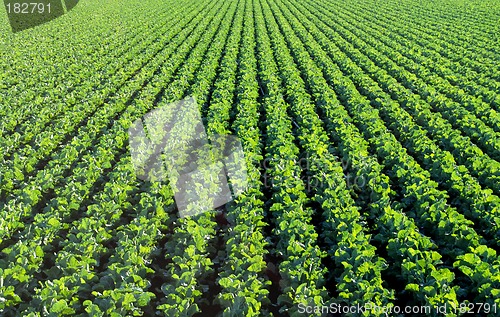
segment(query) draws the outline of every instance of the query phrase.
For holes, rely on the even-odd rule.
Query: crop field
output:
[[[453,0],[83,0],[72,2],[72,11],[44,24],[14,33],[7,16],[7,1],[0,12],[0,316],[235,316],[500,316],[500,0]],[[243,152],[244,188],[232,198],[207,210],[188,204],[193,215],[182,216],[173,180],[139,178],[130,135],[132,124],[154,110],[192,96],[207,136],[230,135],[239,141]],[[193,182],[188,194],[199,189],[199,202],[213,203],[212,187]],[[191,122],[182,112],[176,114],[185,125]],[[162,158],[172,156],[164,149]]]

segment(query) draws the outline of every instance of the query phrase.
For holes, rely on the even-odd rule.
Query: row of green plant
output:
[[[458,103],[454,102],[439,92],[435,85],[429,85],[424,82],[423,79],[410,72],[405,68],[409,62],[407,58],[393,49],[387,48],[382,41],[374,41],[371,36],[362,35],[363,31],[354,28],[343,20],[329,20],[329,24],[341,25],[344,28],[336,30],[340,36],[352,43],[358,49],[364,51],[376,64],[385,69],[405,87],[417,93],[433,107],[433,111],[441,113],[455,128],[467,135],[481,148],[494,159],[498,159],[499,155],[497,150],[500,146],[499,134],[492,129]],[[327,7],[328,16],[339,14]],[[427,77],[432,75],[427,72]]]
[[[445,50],[441,45],[449,42],[445,41],[439,41],[438,43],[423,30],[413,29],[404,30],[405,24],[400,20],[385,16],[375,20],[369,13],[373,14],[373,10],[367,10],[367,14],[363,15],[364,21],[359,21],[359,16],[350,15],[354,19],[370,27],[363,30],[371,33],[380,32],[386,27],[391,30],[392,36],[388,37],[389,41],[384,41],[387,45],[391,46],[404,56],[418,62],[430,71],[438,75],[443,79],[449,82],[452,86],[446,85],[454,90],[451,96],[455,96],[455,101],[459,102],[463,101],[470,104],[468,110],[474,109],[474,107],[479,105],[482,116],[488,116],[491,110],[496,118],[498,115],[494,110],[485,106],[483,100],[498,109],[500,99],[495,91],[499,90],[494,81],[483,72],[478,72],[470,68],[460,65],[461,58],[451,60],[445,57],[456,54],[456,49],[446,49],[446,54],[439,53],[440,49]],[[400,50],[404,47],[411,47],[411,49],[406,49]],[[382,27],[380,21],[386,22]],[[453,35],[449,31],[446,35]],[[447,94],[446,90],[440,92]],[[418,47],[413,45],[418,43]],[[406,19],[405,23],[410,22]]]
[[[331,78],[339,78],[343,75],[339,70],[335,70],[330,59],[310,34],[308,36],[306,29],[319,38],[321,34],[312,22],[302,25],[298,21],[309,21],[297,9],[290,2],[282,4],[281,9],[297,34],[304,42],[311,55],[303,55],[299,64],[310,65],[302,68],[309,87],[316,98],[317,110],[321,113],[334,141],[338,146],[341,156],[353,166],[349,170],[365,180],[366,186],[359,191],[360,199],[370,208],[367,217],[373,221],[378,233],[376,239],[386,246],[390,257],[388,265],[400,274],[394,274],[407,283],[405,288],[412,293],[421,304],[434,305],[446,303],[452,307],[457,305],[455,294],[456,287],[447,287],[453,283],[453,274],[447,269],[441,268],[440,254],[435,251],[436,246],[429,238],[422,235],[412,220],[407,218],[399,209],[394,209],[391,205],[392,196],[389,178],[382,173],[383,168],[374,157],[369,154],[368,145],[356,127],[351,124],[352,120],[337,99],[335,93],[322,76],[320,67],[327,70],[326,74]],[[335,83],[333,88],[343,89],[342,83]],[[313,60],[318,62],[314,66]]]
[[[498,79],[498,65],[494,63],[498,56],[490,44],[493,23],[485,21],[485,11],[471,11],[458,13],[460,19],[456,16],[449,21],[441,16],[447,15],[446,10],[427,4],[424,9],[410,1],[403,4],[403,8],[395,8],[393,3],[388,3],[384,12],[378,11],[374,1],[367,6],[356,5],[352,2],[346,5],[357,12],[362,8],[364,12],[373,14],[377,12],[380,17],[380,22],[389,17],[391,24],[396,23],[401,26],[396,34],[405,37],[412,36],[416,43],[420,44],[423,38],[432,42],[431,48],[459,65],[463,65],[468,69],[474,70],[484,78],[483,83],[487,82],[491,84]],[[434,41],[442,37],[442,34],[446,34],[446,41]],[[441,17],[433,16],[429,16],[429,12],[433,12]],[[464,40],[464,33],[473,35]],[[470,17],[471,13],[477,13],[478,17]],[[494,17],[494,11],[490,10]]]
[[[324,305],[328,296],[324,285],[326,269],[322,265],[321,259],[326,255],[319,247],[317,243],[318,234],[311,222],[313,211],[308,205],[309,199],[306,194],[306,185],[301,177],[302,170],[297,163],[299,156],[299,149],[294,142],[295,138],[292,132],[292,122],[287,113],[289,106],[283,97],[282,82],[280,77],[281,71],[274,59],[270,33],[275,32],[266,21],[267,9],[260,1],[254,5],[255,25],[257,40],[258,77],[263,89],[262,105],[265,116],[264,129],[266,133],[264,153],[269,165],[264,172],[263,177],[270,186],[271,196],[267,206],[274,225],[273,232],[276,237],[274,248],[271,252],[279,259],[278,267],[280,278],[280,285],[281,293],[277,300],[281,312],[291,316],[299,316],[298,305],[315,306]]]
[[[392,307],[393,291],[386,288],[380,273],[387,267],[385,262],[376,255],[375,248],[370,243],[370,236],[363,231],[364,223],[348,188],[341,162],[330,153],[329,140],[322,123],[315,111],[313,100],[306,89],[306,85],[301,76],[301,71],[306,74],[306,82],[312,81],[313,85],[317,84],[317,73],[312,68],[313,62],[301,46],[300,41],[292,34],[292,29],[284,19],[271,14],[276,13],[269,2],[266,9],[268,28],[276,60],[279,66],[285,94],[290,105],[290,115],[295,120],[297,136],[309,166],[306,172],[309,180],[317,180],[316,184],[309,184],[315,201],[319,203],[323,209],[321,217],[322,236],[328,248],[328,254],[339,268],[330,272],[331,282],[335,281],[338,298],[331,299],[338,303],[348,303],[352,305],[370,303],[377,306]],[[376,315],[382,312],[367,311],[366,315]],[[313,92],[313,96],[318,97],[318,92]]]
[[[29,142],[43,130],[38,130],[39,126],[47,128],[47,124],[68,114],[69,106],[74,107],[74,112],[87,110],[78,106],[90,102],[92,95],[101,95],[119,87],[114,81],[109,81],[110,75],[124,75],[127,69],[126,65],[133,61],[133,57],[141,53],[158,38],[152,34],[161,35],[160,28],[165,31],[177,21],[166,19],[173,12],[187,9],[183,6],[173,6],[169,9],[153,12],[150,7],[144,5],[140,7],[132,6],[124,9],[118,6],[106,8],[111,12],[121,9],[120,17],[128,20],[128,23],[120,26],[106,25],[105,20],[110,18],[105,14],[94,14],[95,21],[80,29],[72,29],[73,32],[80,32],[78,37],[74,37],[72,41],[55,44],[51,41],[34,41],[37,45],[29,50],[23,47],[22,54],[29,62],[30,69],[25,63],[12,63],[6,70],[5,80],[16,80],[17,84],[6,84],[8,91],[2,104],[10,107],[1,107],[0,112],[3,119],[2,126],[2,136],[6,139],[4,144],[12,146],[21,144],[10,142],[11,138],[20,138],[25,142]],[[159,15],[165,17],[164,25],[156,23],[154,17]],[[103,33],[99,43],[94,43],[95,32]],[[64,54],[60,54],[61,50],[69,50],[74,58],[69,58]],[[148,35],[144,36],[144,31],[139,31],[142,26],[148,30]],[[138,45],[144,40],[149,40],[148,46]],[[12,152],[8,151],[0,154],[7,157]],[[144,15],[137,15],[135,10],[140,10]],[[33,41],[23,42],[29,46]],[[36,54],[42,50],[44,54]],[[23,73],[29,71],[29,76]],[[93,113],[90,108],[87,113]],[[21,48],[17,53],[21,55]],[[10,60],[6,58],[1,62]],[[15,150],[9,147],[5,149]],[[51,107],[46,106],[50,103]]]
[[[473,257],[488,262],[476,268],[473,276],[475,281],[490,281],[485,288],[476,288],[470,291],[479,291],[477,299],[487,300],[491,303],[496,300],[492,294],[496,294],[497,286],[490,279],[490,271],[497,272],[498,266],[495,251],[484,245],[485,241],[472,228],[473,223],[467,220],[453,208],[448,205],[446,193],[438,190],[437,183],[430,180],[430,173],[423,170],[413,158],[409,156],[393,135],[389,133],[383,122],[378,115],[378,111],[370,106],[370,101],[360,95],[352,84],[339,95],[346,103],[349,112],[357,126],[362,130],[366,138],[377,155],[391,170],[389,176],[397,184],[404,196],[400,204],[416,222],[426,235],[434,239],[440,248],[443,255],[449,256],[454,259],[461,259],[468,254]],[[463,271],[468,270],[456,262],[454,263]],[[338,57],[333,60],[341,66],[341,61]],[[337,77],[325,76],[333,81]],[[485,257],[484,252],[493,256]]]
[[[200,312],[202,300],[209,292],[211,286],[205,283],[214,271],[214,263],[212,246],[215,242],[217,225],[214,211],[209,211],[193,217],[179,218],[174,222],[172,233],[167,236],[167,242],[164,247],[167,264],[164,269],[168,277],[161,286],[165,297],[159,301],[157,308],[164,316],[191,316]],[[179,71],[177,80],[169,86],[165,93],[165,97],[172,101],[183,97],[183,92],[191,90],[197,92],[194,96],[202,102],[209,99],[208,91],[199,91],[197,87],[200,83],[201,87],[213,85],[217,74],[213,70],[212,61],[217,62],[222,54],[224,45],[231,30],[233,20],[238,13],[238,2],[228,3],[221,2],[213,22],[205,29],[197,43],[196,47],[191,48],[189,61]],[[203,188],[206,195],[200,197],[210,202],[210,188]],[[181,121],[179,126],[189,126],[190,122]],[[188,46],[186,52],[190,52]],[[187,208],[197,208],[188,206]]]
[[[127,123],[135,116],[144,114],[151,105],[155,95],[148,93],[144,99],[138,101],[133,105],[129,105],[126,96],[133,96],[144,84],[171,54],[175,47],[174,44],[147,67],[143,67],[137,78],[122,89],[123,95],[119,95],[110,101],[107,107],[101,108],[101,116],[94,116],[91,125],[90,123],[60,152],[56,158],[48,163],[49,171],[43,170],[39,172],[39,177],[25,187],[37,186],[36,180],[41,181],[45,188],[54,188],[53,199],[47,202],[40,202],[47,204],[42,213],[37,213],[34,217],[34,222],[16,236],[18,242],[11,247],[4,249],[4,253],[17,261],[5,261],[4,279],[8,282],[11,275],[12,284],[4,282],[4,289],[10,290],[17,289],[18,293],[25,292],[25,283],[31,283],[27,290],[32,290],[37,281],[29,277],[35,272],[40,270],[44,255],[42,246],[35,247],[41,243],[48,249],[59,231],[69,226],[68,222],[80,209],[80,205],[89,195],[94,185],[106,170],[110,169],[116,155],[126,149]],[[20,201],[14,200],[13,208],[17,208],[24,203],[27,209],[36,209],[41,195]],[[123,111],[122,117],[114,123],[112,127],[108,128],[109,119],[116,115],[117,111]],[[39,255],[34,258],[28,257],[30,250],[40,250]],[[5,307],[19,303],[19,297],[15,297],[12,302],[4,302]],[[64,178],[64,169],[72,167],[71,174]],[[57,186],[57,177],[65,184],[64,188]],[[53,232],[36,228],[43,228],[53,226]],[[178,31],[184,30],[182,25],[178,25]],[[195,43],[197,38],[193,37],[190,43]],[[168,80],[168,73],[165,71],[165,79]],[[25,226],[20,221],[19,226]],[[162,85],[156,87],[161,90]],[[84,154],[85,150],[91,153]],[[203,20],[201,15],[198,19]],[[174,71],[173,66],[170,73]],[[180,37],[179,42],[184,38]],[[23,246],[28,243],[28,247]]]
[[[263,229],[266,225],[264,218],[263,186],[260,177],[259,163],[262,159],[262,148],[259,124],[258,85],[256,77],[255,40],[254,19],[252,13],[253,1],[247,0],[241,6],[243,10],[241,18],[232,30],[231,40],[225,48],[226,55],[222,61],[219,76],[210,106],[209,118],[213,119],[213,125],[208,127],[218,134],[234,134],[242,143],[245,153],[245,158],[234,158],[246,161],[247,190],[228,205],[225,215],[228,225],[223,237],[225,255],[219,258],[220,264],[217,280],[217,284],[221,289],[214,302],[222,307],[222,316],[268,316],[269,290],[270,281],[263,275],[266,268],[265,258],[268,252],[265,247],[269,244],[264,237]]]
[[[492,237],[496,237],[496,226],[498,215],[498,197],[492,194],[490,189],[483,190],[478,182],[470,176],[465,168],[457,166],[452,154],[442,150],[430,140],[426,136],[412,121],[412,117],[400,109],[418,109],[411,112],[421,117],[426,103],[416,97],[409,91],[405,90],[405,95],[398,97],[410,97],[398,99],[399,105],[393,104],[388,111],[397,111],[392,117],[385,115],[387,122],[391,122],[391,129],[402,131],[406,133],[420,133],[418,137],[411,136],[402,140],[411,153],[419,158],[426,168],[432,171],[432,177],[437,181],[444,183],[452,193],[457,193],[461,204],[467,208],[469,215],[473,215],[473,219],[481,218],[484,213],[492,214],[485,219],[486,230]],[[387,109],[386,105],[392,101],[390,96],[383,91],[380,86],[392,88],[386,90],[390,92],[402,86],[358,51],[350,47],[346,41],[339,37],[334,37],[334,33],[330,32],[329,40],[342,45],[343,50],[355,61],[356,65],[348,60],[342,65],[349,73],[353,74],[353,81],[361,87],[360,91],[371,99],[376,100],[374,105],[382,109]],[[471,162],[466,166],[477,166],[480,162],[489,173],[483,183],[491,184],[492,189],[496,189],[495,172],[498,168],[498,163],[486,156],[476,156],[468,155]],[[464,140],[458,137],[458,141],[448,148],[452,149],[456,148],[463,149],[465,153],[479,153],[473,150],[478,148],[470,146],[470,140]],[[454,132],[448,128],[448,131],[440,131],[434,139],[441,140],[446,140],[447,132]],[[427,120],[428,125],[439,119],[438,115],[431,113],[431,109],[426,109],[432,117]],[[411,124],[413,128],[402,129],[396,127],[403,122],[406,117],[406,125]],[[344,53],[337,50],[337,54],[331,55],[340,60]],[[456,139],[456,132],[447,137]],[[367,73],[373,74],[368,78]],[[458,162],[463,164],[463,159]],[[478,176],[474,172],[472,176]],[[400,131],[398,137],[402,135]]]
[[[0,165],[2,170],[2,177],[1,181],[5,199],[2,203],[2,217],[0,218],[1,238],[8,237],[14,232],[24,226],[22,220],[29,219],[33,212],[42,201],[44,195],[49,195],[60,181],[70,174],[73,166],[95,141],[103,129],[107,129],[108,122],[100,122],[98,126],[95,121],[98,117],[111,118],[118,115],[134,95],[136,91],[140,90],[144,82],[151,80],[163,63],[176,48],[172,45],[166,47],[160,42],[153,46],[146,42],[148,49],[151,53],[135,56],[134,67],[126,71],[135,75],[126,81],[122,78],[117,77],[114,85],[120,88],[111,96],[102,95],[90,104],[82,104],[84,106],[96,109],[91,119],[87,119],[85,123],[79,126],[77,120],[71,122],[65,119],[65,124],[55,131],[49,131],[36,151],[30,147],[32,153],[14,154],[14,158]],[[182,30],[179,25],[175,31],[173,28],[166,39],[170,40],[176,33]],[[78,117],[80,115],[68,113],[68,118]],[[120,102],[120,107],[115,107],[112,102]],[[189,34],[187,29],[183,31],[184,37]],[[153,63],[151,68],[145,67],[149,63]],[[164,49],[168,50],[163,54],[158,54]],[[59,143],[66,139],[61,147]],[[17,156],[24,159],[15,160]],[[43,161],[41,165],[39,160]]]

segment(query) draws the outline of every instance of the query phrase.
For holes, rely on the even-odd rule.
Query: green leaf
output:
[[[419,292],[419,288],[420,289],[418,284],[416,284],[410,283],[405,286],[405,290],[416,292]]]

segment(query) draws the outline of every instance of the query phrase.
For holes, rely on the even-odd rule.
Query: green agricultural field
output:
[[[63,1],[64,12],[45,23],[13,33],[8,14],[16,1],[6,0],[0,11],[0,316],[199,316],[500,316],[500,0],[97,0]],[[139,178],[130,137],[131,125],[152,111],[192,96],[208,136],[229,135],[240,141],[245,157],[238,156],[245,169],[244,190],[223,205],[205,210],[189,204],[194,216],[181,216],[173,180]],[[199,191],[202,203],[214,202],[207,184],[194,183],[187,192]]]

